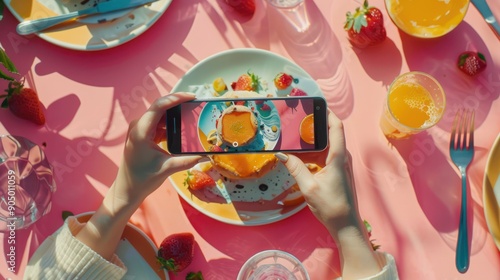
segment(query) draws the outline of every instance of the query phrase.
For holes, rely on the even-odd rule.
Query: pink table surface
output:
[[[0,278],[21,279],[29,258],[42,241],[62,225],[61,212],[67,210],[77,213],[95,210],[114,179],[120,159],[128,123],[142,114],[150,102],[169,91],[188,69],[206,57],[224,50],[243,47],[267,49],[292,59],[312,75],[321,86],[332,110],[344,121],[348,147],[353,157],[361,215],[373,225],[373,237],[383,250],[394,255],[402,279],[500,279],[500,256],[487,229],[482,206],[482,184],[488,153],[500,129],[500,41],[484,21],[475,7],[471,5],[463,22],[452,32],[441,38],[433,40],[416,39],[399,32],[383,8],[388,38],[382,45],[362,50],[351,48],[343,29],[345,13],[359,5],[354,1],[306,0],[312,26],[305,34],[285,34],[277,16],[261,0],[257,0],[257,12],[251,20],[244,21],[220,0],[196,1],[175,1],[152,27],[136,39],[115,48],[94,52],[80,52],[55,46],[35,36],[21,37],[14,32],[17,22],[8,11],[0,24],[0,41],[30,85],[37,89],[46,108],[47,125],[39,127],[14,117],[8,110],[0,110],[0,133],[24,135],[39,144],[46,143],[45,152],[56,168],[57,189],[51,212],[30,228],[16,232],[16,273],[6,271],[7,237],[0,233]],[[184,231],[193,232],[197,241],[196,256],[188,271],[201,270],[207,279],[234,279],[244,261],[256,252],[267,249],[279,249],[290,252],[304,262],[313,279],[332,279],[339,271],[337,250],[329,234],[307,209],[277,223],[253,227],[244,227],[225,224],[207,217],[182,201],[168,181],[147,199],[131,220],[149,235],[157,245],[168,234]],[[437,126],[410,139],[389,143],[380,131],[378,123],[387,86],[397,75],[412,70],[429,72],[443,84],[448,100],[445,116]],[[454,265],[460,200],[460,178],[448,155],[448,139],[454,111],[461,106],[476,109],[476,154],[469,171],[469,212],[472,234],[470,270],[465,274],[458,273]],[[485,72],[475,78],[468,78],[456,69],[455,60],[460,52],[467,49],[483,51],[489,63]],[[500,2],[489,0],[496,15],[500,18]],[[383,0],[372,0],[371,4],[384,8]],[[183,271],[171,279],[185,279]]]

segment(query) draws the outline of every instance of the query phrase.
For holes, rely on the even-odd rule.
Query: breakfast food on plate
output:
[[[275,167],[278,161],[274,154],[266,153],[253,153],[251,154],[217,154],[211,156],[213,167],[216,171],[225,177],[231,179],[248,179],[261,177]]]
[[[231,83],[231,88],[235,91],[256,91],[259,89],[260,83],[260,78],[252,72],[248,71],[247,73],[241,75],[235,82]]]
[[[383,22],[383,16],[381,12],[377,7],[369,6],[368,1],[365,0],[361,7],[356,8],[355,13],[347,12],[344,28],[347,32],[348,38],[352,45],[359,48],[363,48],[381,43],[386,39],[386,31]]]
[[[217,154],[210,157],[214,170],[223,176],[230,179],[240,179],[259,178],[274,168],[278,162],[276,157],[272,154],[263,154]],[[232,146],[236,142],[238,146],[242,146],[252,141],[255,137],[259,128],[258,123],[253,113],[248,107],[241,105],[230,105],[224,112],[218,121],[217,130],[220,135],[222,140]],[[265,95],[252,91],[239,90],[237,91],[229,91],[223,96],[226,98],[236,98],[265,97]],[[265,105],[264,102],[261,106]]]
[[[273,81],[274,81],[275,87],[279,90],[283,90],[287,88],[291,85],[293,81],[293,77],[287,73],[281,72],[277,74]]]
[[[230,146],[236,147],[243,146],[253,141],[256,136],[258,129],[258,121],[251,109],[242,105],[231,105],[223,111],[217,123],[217,132],[223,142]]]
[[[187,176],[185,182],[185,183],[190,189],[195,190],[202,189],[208,187],[214,187],[216,183],[215,182],[212,177],[211,177],[206,173],[203,171],[197,170],[193,170],[189,171],[189,169],[187,172]]]
[[[486,66],[487,66],[485,57],[482,53],[478,52],[470,51],[465,51],[459,55],[457,63],[458,68],[463,72],[469,76],[473,76],[485,70]]]

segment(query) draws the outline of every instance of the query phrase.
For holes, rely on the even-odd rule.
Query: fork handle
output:
[[[468,270],[469,266],[470,255],[469,250],[467,218],[467,187],[466,189],[467,182],[465,170],[461,170],[462,176],[462,196],[459,227],[456,254],[456,268],[460,273],[464,273]]]

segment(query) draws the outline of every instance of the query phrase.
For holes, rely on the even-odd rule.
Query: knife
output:
[[[21,22],[17,27],[17,33],[21,35],[28,35],[48,28],[67,21],[82,17],[98,14],[103,14],[131,8],[140,6],[157,1],[159,0],[110,0],[106,1],[101,1],[92,7],[77,11],[52,17],[30,20]]]
[[[487,23],[496,31],[497,35],[499,35],[500,37],[500,25],[498,21],[495,18],[491,10],[486,1],[487,0],[471,0],[474,5],[479,11]]]

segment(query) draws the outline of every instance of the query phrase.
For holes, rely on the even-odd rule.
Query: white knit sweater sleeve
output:
[[[375,275],[368,277],[360,279],[361,280],[398,280],[399,278],[397,269],[395,261],[393,256],[387,253],[376,252],[379,262],[384,265],[381,271]],[[342,280],[341,276],[340,278],[334,279],[337,280]]]
[[[83,228],[84,224],[78,222],[75,217],[68,217],[61,228],[43,242],[30,259],[24,273],[24,279],[121,279],[125,274],[127,270],[125,266],[119,258],[115,255],[108,261],[77,239],[74,236]]]

